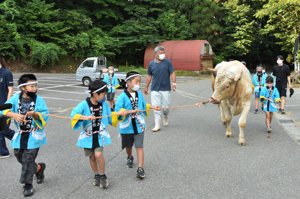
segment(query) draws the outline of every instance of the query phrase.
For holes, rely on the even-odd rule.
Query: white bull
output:
[[[226,137],[232,137],[232,132],[230,124],[233,116],[241,114],[239,121],[239,128],[240,130],[238,143],[242,146],[245,146],[244,129],[246,125],[246,121],[248,113],[250,108],[251,102],[251,96],[252,92],[251,81],[248,70],[243,64],[238,61],[233,61],[229,62],[223,62],[217,65],[214,69],[210,69],[213,75],[212,80],[213,95],[211,96],[210,101],[215,104],[218,104],[221,111],[221,119],[222,123],[226,126]]]

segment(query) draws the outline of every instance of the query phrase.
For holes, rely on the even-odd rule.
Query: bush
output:
[[[222,62],[222,61],[226,61],[225,57],[221,55],[215,55],[214,61],[214,65],[216,65]]]
[[[62,50],[59,46],[53,43],[47,43],[45,44],[40,42],[36,42],[31,46],[33,46],[32,50],[30,63],[36,64],[40,64],[42,66],[48,63],[52,64],[52,66],[57,62],[59,61],[59,56],[62,55],[66,55],[66,51]]]
[[[130,66],[121,66],[117,67],[119,71],[123,72],[127,72],[126,73],[130,71],[135,71],[141,74],[142,75],[148,74],[147,73],[147,69],[145,69],[142,67],[137,67],[132,65]]]

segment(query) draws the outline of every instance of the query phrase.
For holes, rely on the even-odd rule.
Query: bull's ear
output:
[[[207,70],[211,71],[212,74],[215,78],[217,74],[217,69],[208,68]]]
[[[235,75],[233,75],[231,79],[235,81],[241,80],[239,79],[242,77],[243,71],[240,72],[242,73]]]

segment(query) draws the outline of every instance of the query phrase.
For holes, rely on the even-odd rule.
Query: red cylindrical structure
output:
[[[207,53],[200,54],[205,51],[201,48],[204,48],[204,44],[210,44],[205,40],[179,40],[175,41],[165,41],[156,45],[165,47],[166,58],[171,61],[175,70],[187,70],[200,71],[204,69],[203,66],[201,68],[201,59],[208,59],[213,60],[214,56],[212,50],[208,50]],[[148,68],[149,63],[155,58],[154,47],[149,45],[145,51],[144,60],[144,68]]]

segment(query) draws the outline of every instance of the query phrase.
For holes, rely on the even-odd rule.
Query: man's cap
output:
[[[278,59],[279,57],[282,61],[284,59],[282,55],[278,55],[277,58]]]
[[[294,93],[294,89],[292,87],[290,90],[290,98]]]

